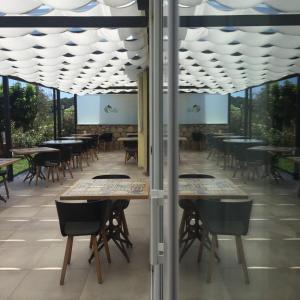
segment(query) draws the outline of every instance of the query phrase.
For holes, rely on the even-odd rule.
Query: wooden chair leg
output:
[[[68,264],[72,263],[71,262],[71,258],[73,243],[73,236],[71,236],[71,239],[69,249]]]
[[[239,244],[237,237],[238,236],[235,237],[236,247],[238,262],[238,264],[241,264],[242,260],[241,262],[241,256]]]
[[[70,162],[67,162],[66,164],[68,168],[68,170],[70,174],[71,178],[74,178],[72,173],[71,168]]]
[[[95,235],[94,235],[90,238],[92,238],[92,242],[94,254],[95,259],[96,269],[98,281],[101,285],[102,281],[103,283],[101,271],[101,267],[99,255],[98,249],[97,240]]]
[[[212,278],[212,274],[214,261],[216,247],[216,243],[215,239],[216,239],[215,235],[212,235],[211,248],[210,256],[209,261],[208,270],[207,279],[207,283],[210,283]]]
[[[65,276],[66,272],[67,265],[69,260],[70,252],[70,250],[72,238],[71,236],[68,236],[67,243],[66,245],[64,258],[62,270],[61,272],[60,285],[63,285],[64,283]]]
[[[36,168],[36,172],[35,185],[37,186],[38,185],[38,181],[40,174],[41,169],[40,168],[42,167],[38,166]]]
[[[105,250],[108,262],[110,265],[111,261],[110,251],[109,249],[107,237],[105,231],[103,230],[101,234],[102,237]]]
[[[241,236],[236,236],[236,242],[238,246],[239,250],[240,257],[245,279],[245,283],[248,284],[250,283],[248,271],[247,266],[246,260],[244,252],[242,240]]]
[[[47,167],[46,176],[46,187],[50,186],[49,185],[50,175],[50,169],[51,168]]]
[[[55,167],[57,180],[59,183],[60,179],[59,172],[59,167]]]
[[[9,198],[9,191],[7,181],[5,176],[3,176],[3,182],[5,187],[7,198]]]

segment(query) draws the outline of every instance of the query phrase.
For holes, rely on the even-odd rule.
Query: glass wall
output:
[[[299,228],[300,212],[298,183],[294,178],[294,162],[297,158],[296,148],[297,124],[299,120],[299,102],[297,83],[297,74],[299,70],[296,61],[298,50],[291,50],[294,37],[300,36],[300,28],[254,27],[238,27],[196,28],[194,22],[192,28],[180,28],[180,44],[182,51],[179,58],[182,86],[193,85],[193,91],[216,94],[231,90],[238,91],[230,94],[230,115],[229,134],[222,134],[217,124],[203,124],[201,130],[205,132],[207,148],[189,149],[180,153],[179,172],[179,190],[178,217],[180,276],[180,299],[201,299],[205,300],[224,299],[250,300],[255,299],[297,299],[299,292],[299,250]],[[199,113],[207,114],[204,107],[200,107]],[[218,1],[229,5],[232,1]],[[221,128],[226,131],[226,125]]]
[[[60,99],[61,105],[61,109],[62,131],[62,136],[67,136],[72,134],[75,133],[75,123],[74,102],[74,95],[69,93],[61,92],[60,95],[61,101]]]
[[[245,100],[246,94],[245,96],[245,91],[239,91],[241,92],[237,92],[230,95],[230,131],[231,131],[236,134],[242,134],[244,131],[244,127],[245,107]]]

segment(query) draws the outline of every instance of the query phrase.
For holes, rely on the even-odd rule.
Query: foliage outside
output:
[[[297,89],[295,84],[288,80],[283,81],[285,82],[279,82],[271,83],[269,86],[265,85],[259,88],[253,88],[252,114],[252,120],[251,124],[252,132],[252,137],[263,139],[265,141],[269,144],[276,145],[293,146],[295,141],[296,104],[297,94]],[[231,127],[232,131],[238,134],[243,134],[244,118],[244,106],[245,98],[240,96],[236,97],[232,94],[231,109]]]

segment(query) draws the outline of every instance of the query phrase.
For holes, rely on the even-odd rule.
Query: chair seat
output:
[[[209,221],[206,220],[209,230],[212,234],[219,235],[236,235],[238,236],[247,234],[248,229],[245,225],[244,222],[234,221],[228,222],[224,223],[219,221],[213,221],[209,220]]]
[[[197,209],[197,207],[194,200],[190,199],[180,199],[179,201],[179,205],[182,209],[195,210]]]
[[[67,222],[64,227],[65,233],[66,235],[75,236],[93,235],[97,235],[101,226],[100,222]]]
[[[112,206],[112,210],[117,210],[122,209],[122,210],[126,209],[129,205],[129,201],[128,200],[124,200],[120,199],[121,200],[117,200],[113,201]]]

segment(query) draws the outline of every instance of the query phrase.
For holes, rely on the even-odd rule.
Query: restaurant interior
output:
[[[170,1],[150,0],[4,0],[0,5],[0,300],[86,300],[90,299],[113,300],[298,300],[300,292],[300,183],[300,2],[296,0],[176,0]]]

